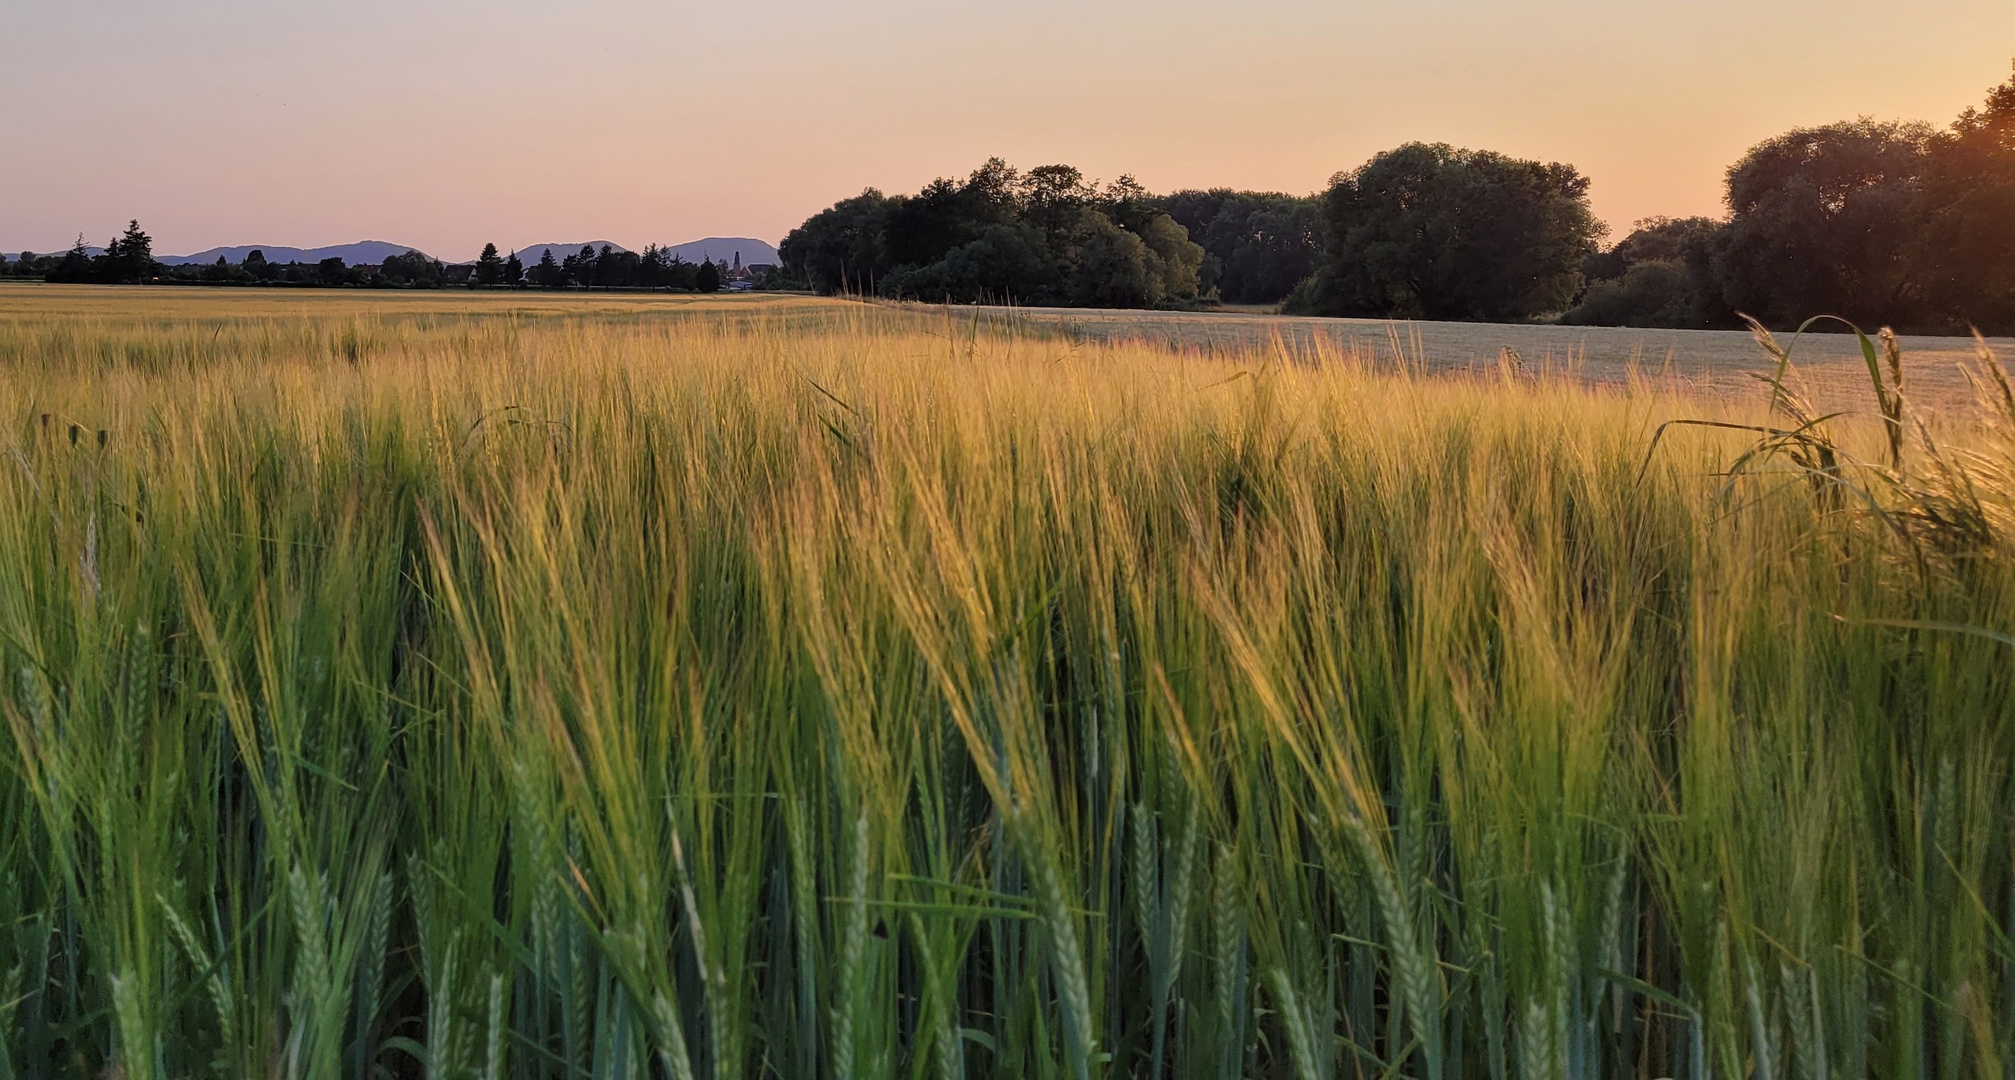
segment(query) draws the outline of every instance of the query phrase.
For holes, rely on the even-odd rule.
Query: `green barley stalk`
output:
[[[733,1017],[725,971],[717,964],[710,964],[705,931],[678,832],[674,830],[671,835],[671,850],[682,907],[686,916],[696,962],[703,985],[711,1023],[715,1076],[738,1075],[741,1056],[739,1048],[741,1033],[733,1028]]]
[[[485,1048],[483,1080],[504,1080],[505,1014],[505,980],[502,974],[493,974],[490,979],[486,1029],[487,1035]]]
[[[1297,1080],[1329,1080],[1330,1072],[1329,1063],[1316,1049],[1317,1041],[1311,1029],[1313,1018],[1303,1010],[1291,981],[1283,968],[1269,969],[1268,978],[1280,1006],[1281,1022],[1287,1034],[1291,1059]]]
[[[369,1072],[374,1049],[370,1037],[372,1024],[376,1021],[383,991],[385,970],[391,945],[391,922],[395,913],[393,874],[388,870],[380,874],[368,911],[368,929],[362,944],[358,964],[358,977],[353,1020],[356,1049],[353,1068],[358,1076]]]
[[[1354,816],[1345,816],[1344,832],[1367,876],[1389,948],[1389,956],[1406,1015],[1418,1038],[1428,1080],[1441,1079],[1441,994],[1439,977],[1434,961],[1420,945],[1409,906],[1384,852],[1363,822]]]
[[[1767,1029],[1760,979],[1753,960],[1745,958],[1743,983],[1751,1044],[1751,1054],[1756,1080],[1775,1080],[1777,1073],[1778,1048]]]
[[[919,961],[923,972],[931,1046],[939,1080],[964,1080],[965,1070],[962,1039],[959,1031],[955,997],[947,980],[937,948],[918,911],[908,911],[906,915],[912,937],[923,954]]]
[[[843,897],[838,935],[840,948],[833,985],[835,998],[831,1019],[832,1035],[830,1062],[835,1080],[853,1080],[857,1061],[856,1030],[864,996],[861,984],[868,933],[867,865],[868,823],[865,813],[856,815],[851,842],[846,853],[847,891]]]
[[[226,980],[226,967],[214,962],[198,936],[166,897],[157,893],[156,901],[162,909],[171,932],[194,969],[205,974],[203,984],[218,1021],[221,1041],[228,1045],[236,1042],[234,1025],[235,1013],[232,995]],[[10,992],[8,1001],[14,1000]]]
[[[1231,847],[1220,845],[1214,864],[1211,923],[1214,952],[1214,1014],[1219,1054],[1215,1075],[1220,1080],[1232,1080],[1243,1075],[1244,1036],[1248,1002],[1246,988],[1248,965],[1247,935],[1236,856]]]

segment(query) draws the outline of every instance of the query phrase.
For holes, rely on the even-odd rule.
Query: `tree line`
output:
[[[1140,307],[1197,298],[1203,251],[1130,177],[1097,188],[1072,166],[1050,165],[1021,172],[995,157],[961,180],[937,179],[913,196],[886,196],[873,188],[813,216],[786,237],[779,251],[785,265],[820,291],[869,293],[892,297],[969,302],[985,300],[1087,306]]]
[[[1860,120],[1789,132],[1754,147],[1726,172],[1726,217],[1644,220],[1613,245],[1589,204],[1589,180],[1571,166],[1437,144],[1413,143],[1385,151],[1312,196],[1216,189],[1152,195],[1129,177],[1100,187],[1066,164],[1019,170],[993,158],[962,180],[940,178],[912,196],[868,190],[821,211],[792,231],[781,247],[785,271],[817,290],[929,301],[1144,307],[1263,304],[1312,315],[1716,328],[1740,326],[1743,313],[1782,327],[1821,312],[1905,330],[2015,332],[2015,78],[1946,127]]]
[[[1725,218],[1653,219],[1641,222],[1617,244],[1583,261],[1587,291],[1564,321],[1620,325],[1706,327],[1737,325],[1742,312],[1771,325],[1790,325],[1813,313],[1837,314],[1863,324],[1934,331],[2015,332],[2015,77],[1945,127],[1860,119],[1789,132],[1755,146],[1727,171]]]
[[[1044,165],[1023,172],[994,157],[962,180],[939,178],[914,195],[887,195],[872,188],[814,215],[786,237],[779,249],[785,272],[819,291],[935,301],[1126,307],[1185,307],[1213,301],[1246,304],[1278,304],[1311,270],[1319,248],[1316,198],[1221,189],[1153,196],[1129,176],[1101,186],[1070,165]]]
[[[542,249],[538,260],[526,267],[516,252],[502,258],[495,244],[487,244],[470,270],[474,283],[483,286],[525,286],[549,289],[580,288],[618,288],[673,289],[709,293],[720,290],[728,275],[726,264],[703,260],[694,264],[653,243],[640,252],[621,251],[605,245],[598,250],[588,246],[555,260],[550,248]]]
[[[495,244],[487,244],[474,264],[445,264],[416,250],[390,256],[375,266],[349,265],[339,257],[308,263],[270,261],[256,248],[237,264],[220,257],[215,263],[170,265],[159,262],[152,253],[152,238],[134,221],[95,255],[80,236],[69,252],[43,255],[24,251],[12,262],[0,255],[0,274],[69,283],[411,288],[479,287],[545,289],[594,288],[679,290],[711,294],[726,285],[727,264],[710,261],[688,262],[669,249],[652,244],[639,253],[587,246],[556,259],[550,249],[542,249],[539,259],[527,266],[516,252],[504,257]],[[754,280],[755,288],[789,288],[791,283],[773,272]]]
[[[1438,144],[1410,143],[1382,153],[1310,196],[1218,189],[1152,194],[1129,176],[1102,186],[1067,164],[1019,170],[995,157],[962,179],[936,179],[912,196],[869,189],[813,215],[783,240],[782,265],[755,282],[757,288],[798,288],[940,302],[1127,307],[1278,305],[1290,314],[1708,328],[1740,326],[1743,314],[1783,327],[1823,311],[1866,324],[1930,331],[2015,332],[2015,77],[1945,127],[1863,119],[1792,131],[1755,146],[1726,172],[1726,216],[1645,219],[1613,245],[1589,206],[1589,181],[1572,166]],[[166,284],[719,290],[726,267],[685,261],[654,245],[639,253],[587,247],[557,258],[547,249],[530,265],[489,245],[474,265],[447,265],[414,251],[372,267],[267,262],[256,250],[240,264],[162,266],[136,221],[95,255],[80,242],[65,254],[23,256],[0,272],[59,281]]]

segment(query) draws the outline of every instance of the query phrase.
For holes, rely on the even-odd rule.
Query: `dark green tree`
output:
[[[504,276],[504,263],[495,244],[487,242],[481,252],[475,266],[474,276],[476,284],[488,287],[500,284]]]
[[[416,288],[437,288],[443,283],[444,269],[439,262],[418,251],[410,250],[401,254],[387,257],[380,266],[379,281],[385,286]]]
[[[532,283],[538,287],[546,289],[559,288],[564,282],[564,272],[561,266],[554,258],[550,248],[542,249],[541,257],[531,272]]]
[[[661,275],[662,283],[670,287],[688,290],[695,290],[698,271],[698,265],[684,261],[682,257],[674,254],[664,265]]]
[[[1725,303],[1774,327],[1792,327],[1814,314],[1834,314],[1869,326],[1914,324],[1924,315],[1923,292],[1908,255],[1921,227],[1919,181],[1933,132],[1925,124],[1879,123],[1866,119],[1792,131],[1757,145],[1727,171],[1730,222],[1715,257],[1715,273]]]
[[[345,261],[339,257],[330,257],[322,260],[316,265],[316,277],[322,285],[332,287],[349,283],[350,275]]]
[[[1080,170],[1068,165],[1052,164],[1033,168],[1020,177],[1017,189],[1023,220],[1037,230],[1048,244],[1055,246],[1068,243],[1071,235],[1086,227],[1081,213],[1097,200],[1097,192],[1084,178]]]
[[[100,266],[94,263],[83,236],[79,233],[72,247],[45,272],[46,279],[53,283],[80,283],[98,280]]]
[[[1381,154],[1352,173],[1337,175],[1323,200],[1325,247],[1316,272],[1291,298],[1291,307],[1305,313],[1460,320],[1520,320],[1565,309],[1580,290],[1580,265],[1604,230],[1588,205],[1588,181],[1569,165],[1523,160],[1441,144],[1412,143]]]
[[[666,261],[665,252],[657,243],[650,243],[638,257],[635,272],[637,285],[646,288],[661,287],[664,283]]]
[[[1051,234],[1053,242],[1059,242],[1064,251],[1062,292],[1065,302],[1077,306],[1135,308],[1150,306],[1162,299],[1163,293],[1151,263],[1150,251],[1142,239],[1095,212],[1081,212],[1078,217]]]
[[[1634,222],[1632,231],[1610,248],[1588,256],[1582,263],[1583,276],[1589,284],[1621,278],[1633,264],[1649,261],[1684,261],[1690,252],[1712,247],[1725,223],[1708,217],[1673,218],[1660,216]]]
[[[592,284],[600,287],[615,288],[634,286],[636,277],[638,257],[633,253],[616,251],[611,245],[603,245],[595,254],[592,270]]]
[[[109,242],[104,255],[100,279],[112,283],[142,283],[157,275],[157,265],[152,255],[152,238],[140,228],[136,220],[131,220],[126,230],[118,237]]]
[[[1226,304],[1278,304],[1313,271],[1321,248],[1321,217],[1318,199],[1273,192],[1251,192],[1220,189],[1179,191],[1156,201],[1206,251],[1208,261],[1200,271],[1199,286],[1207,292],[1214,288]]]
[[[252,280],[241,266],[232,266],[224,256],[220,255],[215,263],[205,266],[200,273],[199,280],[207,284],[222,285],[245,284]]]
[[[1630,234],[1610,248],[1582,261],[1587,290],[1576,306],[1560,318],[1568,324],[1692,328],[1738,327],[1740,323],[1737,314],[1723,302],[1713,263],[1726,231],[1726,223],[1705,217],[1679,218],[1659,217],[1638,221]]]
[[[1205,253],[1138,183],[1126,176],[1100,190],[1071,165],[1047,165],[1022,173],[995,157],[962,180],[937,179],[913,196],[886,197],[872,190],[819,213],[788,235],[781,248],[783,274],[823,292],[870,291],[886,296],[930,301],[1095,304],[1135,307],[1194,300]]]
[[[702,260],[698,266],[693,286],[699,293],[708,294],[718,291],[721,286],[722,275],[718,266],[710,260]]]
[[[890,203],[882,229],[882,249],[892,267],[921,266],[943,257],[948,251],[973,240],[990,227],[1014,221],[1017,208],[1017,188],[1021,181],[1015,170],[999,158],[991,158],[963,182],[942,178],[935,180],[916,195]]]
[[[1041,252],[1040,240],[1026,225],[993,225],[976,238],[945,253],[942,257],[922,266],[897,271],[882,282],[889,294],[926,300],[962,303],[985,302],[1010,303],[1030,301],[1051,294],[1054,268]]]
[[[842,201],[806,220],[786,236],[779,248],[782,263],[821,293],[873,293],[893,268],[884,249],[883,229],[892,207],[900,201],[869,188],[857,196]]]
[[[1927,294],[1928,321],[1941,328],[1962,330],[1971,325],[1993,333],[2015,333],[2015,76],[1990,91],[1984,108],[1967,110],[1949,129],[1934,136],[1928,146],[1921,183],[1925,215],[1912,258]]]
[[[584,245],[579,252],[566,256],[561,263],[562,284],[575,285],[586,287],[594,284],[595,266],[597,256],[593,246]]]
[[[525,271],[524,267],[517,253],[513,251],[505,261],[503,269],[503,284],[513,287],[519,286],[523,282]]]

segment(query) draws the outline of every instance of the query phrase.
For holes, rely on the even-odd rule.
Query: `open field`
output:
[[[1439,373],[1495,370],[1508,347],[1530,368],[1564,372],[1591,383],[1622,384],[1635,375],[1679,380],[1690,393],[1753,396],[1758,384],[1744,373],[1765,370],[1765,358],[1748,332],[1432,322],[1391,323],[1377,320],[1310,318],[1261,314],[1253,311],[1187,313],[1055,308],[986,308],[982,318],[1001,323],[1056,330],[1086,340],[1147,342],[1175,348],[1238,353],[1270,348],[1276,340],[1292,353],[1324,348],[1358,354],[1374,365]],[[1842,409],[1868,405],[1866,368],[1851,334],[1817,333],[1802,337],[1793,352],[1817,400]],[[1908,375],[1916,396],[1931,404],[1969,400],[1972,392],[1957,368],[1973,358],[1976,344],[1971,339],[1906,336],[1902,340],[1911,365]],[[1989,340],[2003,356],[2015,355],[2015,339]]]
[[[1083,1080],[2003,1077],[2015,1057],[2015,400],[1925,425],[1847,419],[1805,428],[1796,403],[1679,396],[1659,380],[1587,384],[1537,371],[1427,379],[1334,348],[1286,365],[1229,343],[1206,350],[1006,328],[934,312],[802,300],[0,288],[0,1078],[354,1077]]]

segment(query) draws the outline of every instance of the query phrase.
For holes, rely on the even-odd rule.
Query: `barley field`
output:
[[[1675,381],[1695,396],[1744,398],[1757,392],[1753,375],[1767,369],[1766,360],[1747,331],[1659,329],[1523,324],[1416,322],[1283,316],[1256,310],[1169,312],[1056,308],[980,308],[980,319],[1000,326],[1046,331],[1074,340],[1145,342],[1185,351],[1246,353],[1279,347],[1292,354],[1322,346],[1356,355],[1371,366],[1397,371],[1467,374],[1493,370],[1507,361],[1535,372],[1553,372],[1587,383],[1623,387],[1635,377]],[[1827,408],[1852,409],[1870,404],[1868,375],[1856,341],[1849,333],[1827,332],[1804,335],[1794,350],[1807,397]],[[1906,336],[1901,340],[1911,363],[1915,398],[1930,405],[1970,402],[1972,392],[1960,369],[1974,360],[1976,342],[1964,337]],[[2002,357],[2015,356],[2015,339],[1997,338],[1988,342]]]
[[[1598,385],[1504,366],[1451,378],[1388,368],[1339,345],[1200,352],[1137,340],[1089,340],[917,311],[804,300],[260,293],[0,287],[0,1078],[1080,1080],[2002,1077],[2015,1058],[2015,402],[1986,353],[1971,357],[1979,405],[1927,412],[1884,355],[1857,416],[1823,419],[1792,390],[1710,398],[1651,377]]]

